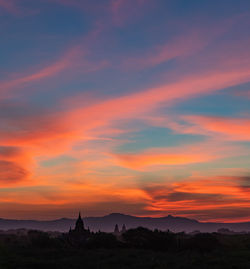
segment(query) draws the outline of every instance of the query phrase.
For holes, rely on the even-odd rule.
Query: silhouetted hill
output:
[[[250,222],[234,223],[222,223],[202,222],[192,219],[180,217],[176,217],[169,215],[165,217],[156,218],[146,217],[138,217],[117,213],[113,213],[102,217],[88,217],[84,218],[85,227],[89,227],[91,230],[95,231],[102,230],[100,231],[110,232],[114,230],[115,224],[119,224],[120,229],[123,224],[125,224],[127,228],[134,228],[141,226],[151,229],[159,229],[164,231],[168,229],[174,232],[180,232],[182,231],[191,232],[195,230],[198,230],[202,232],[212,232],[216,231],[221,228],[226,228],[238,232],[245,231],[250,232]],[[49,221],[25,220],[20,220],[0,219],[0,230],[4,230],[24,228],[29,229],[36,229],[46,231],[59,231],[64,232],[69,230],[70,226],[74,228],[75,220],[73,219],[62,218],[60,219]]]

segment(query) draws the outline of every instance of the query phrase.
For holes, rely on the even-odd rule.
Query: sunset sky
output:
[[[0,218],[39,219],[54,219],[64,217],[75,217],[80,209],[83,216],[100,216],[114,212],[142,216],[156,216],[177,215],[204,221],[250,221],[250,0],[49,0],[0,0]]]

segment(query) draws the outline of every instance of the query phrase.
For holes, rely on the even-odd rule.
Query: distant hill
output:
[[[202,222],[192,219],[180,217],[176,217],[169,215],[165,217],[158,218],[144,217],[138,217],[117,213],[113,213],[102,217],[87,217],[83,219],[86,228],[89,227],[91,231],[95,231],[102,230],[100,231],[110,232],[114,230],[115,224],[119,224],[120,229],[123,224],[125,224],[127,228],[134,228],[141,226],[151,229],[159,229],[164,231],[169,229],[174,232],[179,232],[183,231],[187,232],[191,232],[195,230],[198,230],[202,232],[212,232],[216,231],[221,228],[226,228],[234,231],[239,232],[243,231],[250,232],[250,222],[234,223],[222,223]],[[36,229],[46,231],[59,231],[64,232],[68,231],[70,227],[74,227],[75,221],[76,220],[64,218],[50,221],[24,220],[20,220],[0,219],[0,230],[18,229],[22,228],[31,229]]]

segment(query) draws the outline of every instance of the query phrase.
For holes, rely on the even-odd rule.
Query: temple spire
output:
[[[79,215],[75,225],[75,231],[76,231],[80,232],[86,230],[84,229],[84,225],[83,221],[81,217],[81,213],[79,211]]]
[[[117,223],[115,226],[114,232],[115,234],[119,234],[119,228]]]
[[[121,232],[124,233],[126,232],[126,228],[125,224],[123,224]]]

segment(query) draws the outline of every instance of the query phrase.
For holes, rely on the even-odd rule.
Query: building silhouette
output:
[[[91,233],[89,229],[85,229],[83,220],[82,219],[80,211],[79,214],[77,221],[76,219],[75,227],[73,230],[70,226],[70,229],[68,235],[69,241],[73,244],[81,244],[83,243],[90,237]]]
[[[127,230],[125,224],[123,224],[122,228],[121,233],[125,233]]]
[[[114,234],[119,235],[120,233],[119,228],[117,223],[115,226],[114,233]]]
[[[75,224],[75,227],[74,231],[78,233],[81,233],[85,231],[84,225],[83,221],[81,217],[81,213],[79,211],[79,215],[77,220]]]
[[[119,228],[118,224],[116,224],[114,230],[113,234],[117,237],[119,237],[124,233],[127,231],[126,228],[125,224],[124,223],[121,230],[119,230]]]
[[[74,228],[70,227],[69,232],[66,234],[65,235],[69,243],[74,246],[84,246],[93,234],[90,230],[89,227],[85,228],[84,222],[81,216],[81,215],[80,211],[78,217],[76,220]],[[125,224],[123,224],[121,229],[120,230],[118,224],[116,224],[114,230],[114,232],[112,233],[118,240],[122,241],[123,239],[122,235],[127,231]],[[99,232],[100,234],[100,229]]]

